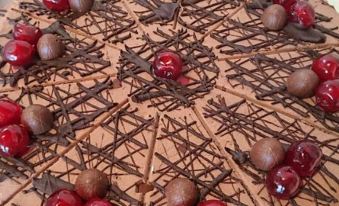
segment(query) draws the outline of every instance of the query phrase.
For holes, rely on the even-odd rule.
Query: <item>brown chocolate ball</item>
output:
[[[90,11],[93,6],[94,2],[94,0],[69,0],[69,2],[71,9],[73,12],[83,14],[89,11]]]
[[[53,126],[53,115],[47,107],[41,105],[35,104],[34,104],[25,108],[22,113],[21,117],[21,121],[33,134],[37,135],[42,134],[50,130]]]
[[[281,30],[285,25],[287,21],[287,14],[283,6],[282,6],[278,4],[273,4],[265,9],[261,17],[262,22],[265,27],[270,30],[275,31]]]
[[[106,195],[109,188],[109,182],[108,178],[106,174],[96,169],[89,169],[81,172],[77,178],[75,184],[75,190],[83,199],[88,200],[94,198],[104,198]]]
[[[37,50],[39,55],[42,60],[52,60],[57,58],[63,55],[64,53],[65,47],[61,40],[55,35],[53,34],[44,34],[38,41],[37,46]]]
[[[167,206],[192,206],[196,204],[198,200],[199,196],[199,192],[198,189],[194,183],[188,179],[184,178],[176,178],[169,183],[165,189],[165,193],[167,200]]]
[[[285,152],[283,145],[277,140],[273,138],[264,138],[255,143],[252,148],[250,152],[250,157],[251,161],[257,169],[265,171],[268,171],[279,164],[284,160]]]
[[[300,98],[305,98],[313,96],[315,90],[319,84],[319,79],[316,73],[310,69],[298,69],[289,76],[286,84],[287,90],[290,94]]]

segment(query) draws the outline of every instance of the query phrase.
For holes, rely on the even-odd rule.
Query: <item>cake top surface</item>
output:
[[[269,31],[262,25],[261,16],[269,1],[197,0],[162,1],[158,0],[96,0],[91,11],[83,15],[71,12],[61,14],[48,10],[40,0],[0,1],[0,49],[11,39],[13,26],[19,22],[34,25],[42,29],[43,33],[54,33],[65,45],[65,54],[60,58],[53,60],[38,60],[27,69],[13,68],[0,57],[0,96],[17,102],[24,107],[34,104],[44,105],[52,112],[55,120],[52,130],[44,134],[32,136],[31,150],[21,158],[0,157],[0,201],[7,205],[44,205],[49,195],[61,188],[74,189],[75,180],[81,171],[90,168],[97,168],[109,176],[110,188],[106,198],[117,205],[166,205],[165,188],[172,179],[182,176],[193,181],[199,189],[201,199],[219,199],[233,205],[338,205],[339,187],[339,159],[338,148],[339,116],[335,113],[326,113],[316,106],[314,97],[301,99],[289,94],[286,87],[287,78],[296,70],[310,68],[314,59],[328,53],[339,53],[339,14],[327,1],[309,0],[316,12],[315,26],[307,30],[299,29],[290,24],[277,32]],[[314,176],[304,180],[300,193],[290,200],[279,200],[269,195],[265,187],[265,173],[256,169],[249,159],[249,152],[254,144],[264,138],[274,138],[286,145],[305,139],[311,140],[321,147],[323,154],[320,168]],[[152,62],[157,53],[165,50],[176,51],[184,61],[183,74],[177,81],[170,81],[155,77],[152,71]]]

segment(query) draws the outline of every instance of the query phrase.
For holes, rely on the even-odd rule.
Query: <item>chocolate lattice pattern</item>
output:
[[[118,77],[131,87],[130,95],[135,102],[143,102],[147,100],[151,101],[150,106],[156,107],[161,111],[170,111],[176,109],[181,106],[189,106],[194,104],[193,100],[203,97],[206,94],[213,88],[214,80],[219,73],[219,69],[214,62],[216,57],[211,50],[193,37],[194,41],[189,42],[190,35],[186,30],[182,30],[168,34],[158,29],[155,33],[162,40],[156,41],[145,35],[141,38],[146,42],[141,45],[127,49],[121,53]],[[171,49],[178,52],[182,56],[185,66],[182,73],[190,80],[189,85],[183,85],[175,81],[170,81],[158,78],[152,74],[151,63],[154,53],[166,49]]]
[[[314,141],[320,146],[324,154],[321,167],[317,174],[313,177],[304,181],[304,186],[300,193],[294,198],[289,200],[287,205],[327,205],[330,203],[337,203],[338,201],[336,194],[338,192],[336,188],[339,183],[337,176],[333,171],[338,168],[338,143],[339,139],[336,137],[328,138],[324,138],[324,134],[293,119],[287,118],[273,111],[269,111],[242,100],[229,103],[223,98],[220,98],[216,101],[211,98],[205,108],[205,117],[213,120],[219,126],[215,132],[218,135],[221,142],[230,141],[233,143],[233,150],[229,148],[224,148],[232,155],[234,160],[238,163],[242,171],[260,188],[258,194],[267,204],[274,205],[285,204],[267,195],[264,183],[264,173],[257,170],[247,159],[247,155],[245,152],[249,151],[252,145],[259,140],[263,138],[275,138],[288,145],[298,140],[307,139]]]
[[[246,205],[251,203],[251,199],[246,191],[242,186],[242,181],[233,175],[232,169],[227,168],[223,158],[218,150],[217,146],[213,143],[212,139],[207,136],[206,131],[201,130],[202,127],[198,125],[196,121],[185,118],[174,119],[166,115],[162,120],[161,129],[161,133],[157,139],[157,148],[154,158],[155,158],[152,184],[155,186],[155,191],[151,195],[151,205],[161,206],[166,204],[164,193],[164,189],[170,180],[179,177],[183,177],[191,179],[200,188],[200,199],[211,198],[219,199],[236,205]]]
[[[57,86],[45,87],[36,86],[32,88],[23,89],[16,100],[22,105],[28,105],[36,103],[43,104],[53,112],[55,119],[55,129],[50,133],[33,137],[32,151],[21,159],[7,158],[2,157],[0,163],[3,170],[1,173],[2,177],[17,178],[27,178],[34,173],[36,167],[40,167],[49,160],[58,155],[60,151],[60,147],[64,147],[68,145],[70,140],[74,139],[78,131],[88,128],[95,119],[105,112],[117,105],[113,101],[111,95],[105,92],[112,88],[112,81],[108,79],[101,82],[95,81],[90,86],[88,81],[86,85],[80,84],[74,84]]]
[[[92,10],[84,16],[80,16],[71,12],[64,16],[58,14],[50,11],[45,8],[39,0],[33,0],[33,2],[24,2],[20,3],[20,8],[30,12],[34,13],[39,16],[45,16],[49,18],[55,18],[63,24],[69,26],[82,32],[87,35],[94,36],[99,40],[107,41],[111,43],[123,42],[131,37],[131,33],[137,33],[136,30],[135,22],[129,17],[127,12],[123,10],[120,4],[120,0],[104,0],[96,1],[94,5]]]

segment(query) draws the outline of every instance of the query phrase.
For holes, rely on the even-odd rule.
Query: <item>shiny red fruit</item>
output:
[[[34,47],[29,43],[25,41],[17,40],[10,40],[4,47],[2,53],[2,55],[5,61],[14,66],[24,66],[28,65],[32,62],[35,51]]]
[[[279,4],[283,6],[288,14],[290,14],[291,8],[297,1],[298,0],[273,0],[274,5],[275,4]]]
[[[203,201],[198,204],[198,206],[227,206],[226,203],[223,202],[219,200],[205,200],[207,201]]]
[[[291,7],[290,16],[290,20],[297,23],[303,28],[308,28],[314,25],[315,19],[315,12],[313,8],[308,2],[304,1],[298,1]]]
[[[89,201],[84,205],[87,206],[113,206],[109,201],[102,199],[93,199]]]
[[[322,155],[322,152],[318,145],[312,142],[308,141],[300,141],[292,144],[289,148],[286,154],[285,159],[285,163],[290,166],[302,177],[308,177],[312,176],[317,168],[320,164]]]
[[[0,100],[0,127],[6,126],[12,124],[16,124],[20,122],[22,110],[21,106],[18,104],[9,100]]]
[[[25,41],[33,45],[36,45],[39,39],[42,35],[42,31],[38,28],[34,26],[27,24],[17,23],[14,27],[13,31],[13,35],[14,39],[19,40]]]
[[[5,126],[1,128],[0,129],[0,154],[4,156],[15,157],[19,157],[23,155],[28,151],[29,147],[29,136],[28,132],[26,128],[20,125],[13,124],[11,125]]]
[[[181,75],[183,64],[181,57],[176,53],[171,51],[162,51],[157,54],[153,62],[153,71],[156,76],[162,78],[168,79],[175,80]]]
[[[49,9],[53,11],[60,12],[68,10],[70,7],[68,0],[43,0],[44,5]]]
[[[319,85],[317,89],[315,94],[316,100],[317,105],[322,108],[325,112],[335,112],[339,111],[339,79],[335,80],[329,80],[324,82]]]
[[[296,195],[298,193],[301,183],[301,179],[300,177],[294,169],[290,166],[279,166],[275,168],[274,168],[267,174],[266,181],[266,187],[269,193],[270,194],[275,197],[279,199],[289,199]]]
[[[322,56],[314,60],[312,66],[313,71],[317,74],[321,82],[322,81],[323,82],[324,81],[336,79],[339,79],[339,56],[332,54],[329,54]]]
[[[45,206],[83,206],[83,203],[81,199],[77,194],[76,192],[70,190],[64,189],[60,190],[55,192],[48,198],[46,203]]]

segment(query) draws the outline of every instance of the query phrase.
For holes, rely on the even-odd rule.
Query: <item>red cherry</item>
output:
[[[29,43],[25,41],[17,40],[10,40],[4,47],[2,53],[4,60],[8,62],[10,64],[14,66],[26,66],[32,63],[33,58],[35,51],[34,47]]]
[[[296,2],[298,0],[273,0],[274,5],[275,4],[279,4],[283,6],[287,12],[289,14],[290,14],[291,8]]]
[[[77,194],[76,192],[69,190],[65,189],[61,189],[61,190],[55,192],[48,198],[45,206],[82,206],[83,204],[82,200],[81,199]]]
[[[313,71],[317,74],[319,78],[322,82],[324,81],[336,79],[339,79],[339,56],[332,54],[329,54],[322,56],[314,60],[313,63],[312,67]]]
[[[313,8],[308,2],[304,1],[298,1],[291,7],[290,16],[290,20],[293,22],[295,22],[302,26],[304,28],[308,28],[314,25],[315,19],[315,12]]]
[[[43,0],[44,5],[49,9],[53,11],[60,12],[68,10],[70,7],[68,0]]]
[[[13,124],[11,125],[5,126],[1,128],[0,129],[0,154],[4,156],[8,156],[13,157],[17,156],[19,157],[23,155],[28,151],[29,139],[28,132],[26,128],[20,125]]]
[[[183,65],[181,57],[176,53],[171,51],[164,51],[160,52],[156,55],[154,60],[153,63],[154,74],[158,77],[167,79],[176,80],[181,74]]]
[[[25,41],[33,45],[37,45],[36,44],[41,36],[42,36],[42,31],[38,28],[34,26],[26,24],[18,23],[14,26],[13,33],[13,35],[14,39],[19,40]]]
[[[319,85],[315,93],[317,105],[322,108],[325,112],[335,112],[339,111],[339,79],[335,80],[329,80],[324,82]]]
[[[203,201],[198,204],[198,206],[227,206],[226,203],[223,202],[219,200],[205,200],[207,201]]]
[[[20,105],[14,102],[7,100],[0,100],[0,127],[6,126],[12,124],[16,124],[20,122],[21,117],[22,109]]]
[[[99,199],[95,198],[96,199],[93,199],[89,201],[84,205],[86,206],[114,206],[108,201],[103,199]]]
[[[320,164],[322,155],[322,151],[321,150],[315,143],[308,141],[300,141],[292,144],[289,148],[286,154],[285,160],[286,164],[290,166],[302,177],[312,176],[314,173],[316,169]]]
[[[270,194],[275,197],[279,199],[289,199],[295,195],[296,195],[299,190],[299,188],[301,184],[301,179],[300,177],[294,169],[290,166],[279,166],[275,168],[274,168],[267,174],[266,181],[266,186],[269,193]]]

